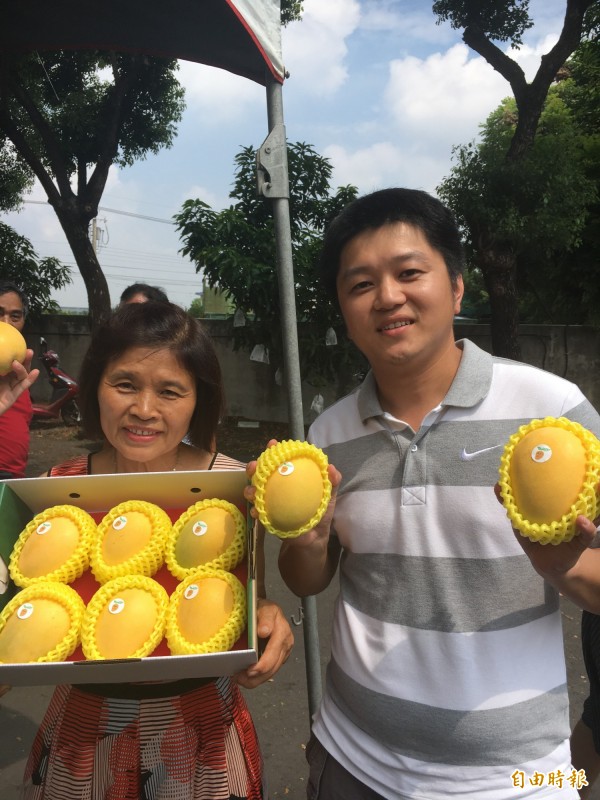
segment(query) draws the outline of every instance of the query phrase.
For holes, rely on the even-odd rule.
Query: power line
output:
[[[119,210],[99,206],[98,210],[141,219],[172,225],[175,224],[173,220],[166,219]],[[43,205],[45,206],[49,205],[48,201],[24,200],[23,203]]]

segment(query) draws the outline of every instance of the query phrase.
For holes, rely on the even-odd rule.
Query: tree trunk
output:
[[[477,256],[477,263],[482,273],[486,289],[489,296],[491,311],[492,352],[496,355],[515,360],[521,360],[521,352],[518,336],[519,325],[516,280],[516,255],[507,247],[500,245],[488,245],[480,250]]]
[[[76,262],[85,284],[88,298],[90,327],[92,331],[100,324],[107,319],[111,311],[110,295],[107,282],[88,235],[89,222],[71,211],[54,207],[56,213],[71,248]]]

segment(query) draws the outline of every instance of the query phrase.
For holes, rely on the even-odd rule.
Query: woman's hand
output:
[[[260,640],[266,641],[266,645],[257,663],[253,664],[244,671],[238,673],[234,676],[234,680],[243,687],[251,689],[267,681],[275,674],[288,658],[294,643],[294,637],[290,626],[281,608],[271,600],[259,598],[257,606],[257,633]]]
[[[23,364],[15,360],[12,364],[12,371],[4,376],[0,376],[0,415],[9,409],[22,393],[30,387],[35,381],[40,373],[38,369],[30,370],[33,351],[28,348],[25,360]]]

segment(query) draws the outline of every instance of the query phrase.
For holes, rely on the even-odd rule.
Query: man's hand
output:
[[[591,547],[596,537],[597,525],[600,520],[592,521],[580,514],[576,520],[576,535],[569,541],[555,545],[549,544],[544,545],[532,541],[513,528],[513,532],[536,572],[558,590],[582,608],[600,615],[600,549]],[[498,484],[494,488],[497,499],[501,502],[500,488]]]
[[[33,351],[28,348],[26,358],[23,364],[15,360],[12,364],[12,371],[4,376],[0,376],[0,415],[9,409],[22,393],[30,387],[35,381],[39,375],[39,369],[30,370]]]

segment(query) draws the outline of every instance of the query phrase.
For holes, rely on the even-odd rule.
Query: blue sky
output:
[[[283,102],[288,141],[305,141],[332,161],[334,187],[352,182],[362,193],[394,184],[433,191],[450,169],[452,146],[470,141],[477,135],[479,126],[511,88],[487,63],[463,44],[459,33],[446,24],[437,25],[428,0],[304,0],[304,18],[283,31],[283,55],[290,77],[284,85]],[[186,199],[197,196],[216,208],[226,207],[233,179],[233,160],[241,145],[259,146],[267,134],[265,88],[227,72],[182,61],[179,76],[186,89],[187,108],[173,147],[121,171],[113,168],[100,207],[98,226],[104,231],[98,257],[107,276],[113,304],[127,284],[138,280],[164,287],[173,301],[187,307],[202,288],[194,266],[177,254],[182,244],[169,221]],[[73,268],[73,284],[54,296],[62,306],[87,306],[86,292],[59,224],[41,189],[36,187],[19,213],[3,214],[2,219],[30,238],[39,256],[56,256]],[[530,0],[530,13],[536,24],[524,37],[524,46],[514,55],[531,80],[542,56],[555,43],[564,18],[565,0]]]

